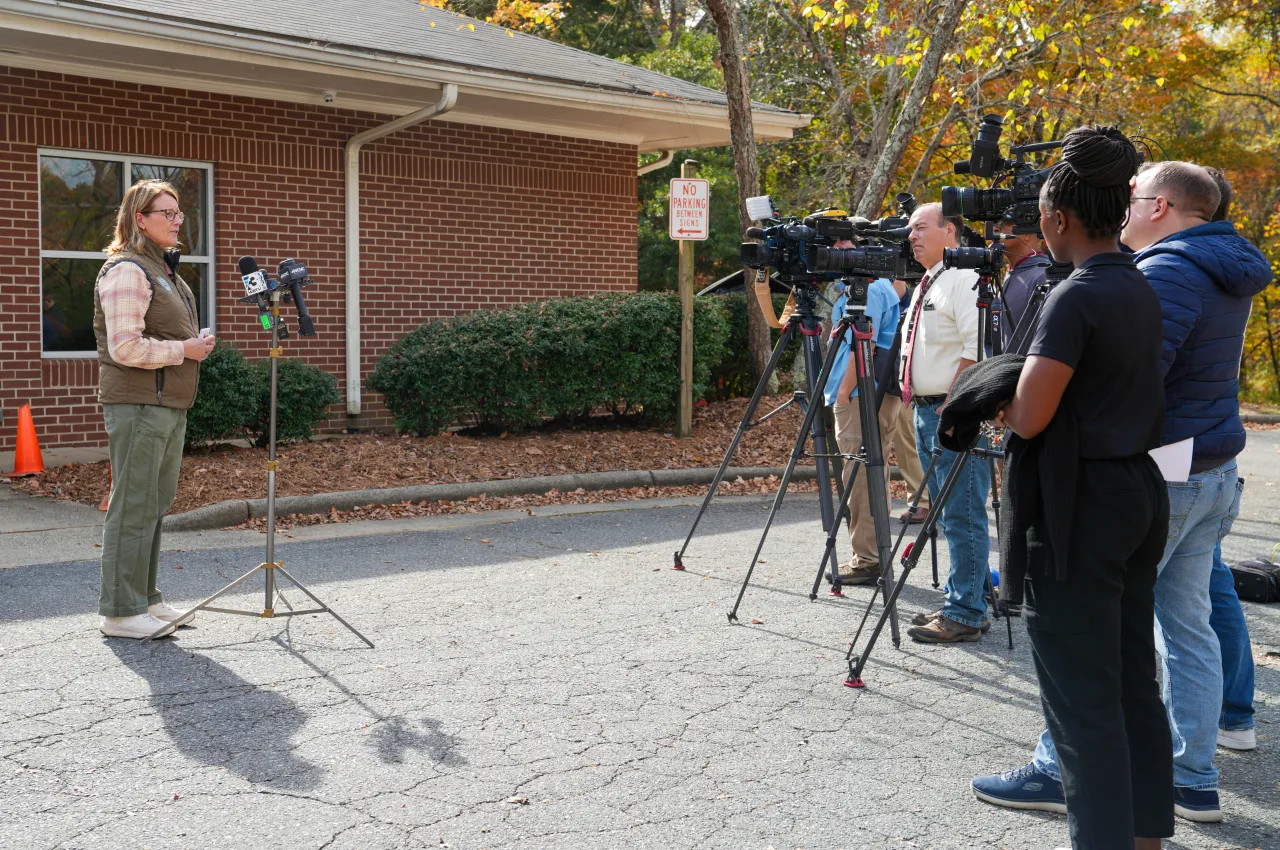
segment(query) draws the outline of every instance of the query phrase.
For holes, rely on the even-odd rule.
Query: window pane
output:
[[[206,264],[180,263],[177,273],[190,288],[195,296],[198,312],[200,328],[210,327],[207,305],[204,295],[208,268]]]
[[[92,352],[96,350],[93,328],[93,291],[97,275],[103,264],[103,260],[46,258],[42,262],[42,324],[43,350],[47,352]]]
[[[41,220],[42,248],[52,250],[102,251],[111,240],[117,210],[122,198],[122,162],[43,156],[40,160]]]
[[[206,226],[204,214],[207,189],[207,173],[205,169],[157,165],[134,165],[131,180],[151,179],[169,182],[178,192],[181,210],[187,215],[180,236],[182,252],[186,254],[204,256],[208,254]]]

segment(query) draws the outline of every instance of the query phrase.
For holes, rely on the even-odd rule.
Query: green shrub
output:
[[[732,293],[727,295],[711,296],[722,301],[728,317],[729,327],[726,357],[713,369],[710,389],[708,397],[714,400],[750,395],[754,388],[754,382],[751,375],[748,345],[746,298],[743,293]],[[799,336],[791,341],[780,365],[780,370],[789,368],[793,357],[800,349]],[[787,294],[774,293],[772,297],[776,315],[781,316],[787,299]],[[781,332],[777,329],[770,329],[771,350],[778,342]],[[756,298],[753,291],[748,297]]]
[[[259,404],[258,378],[254,370],[234,345],[224,341],[218,341],[213,351],[200,365],[200,382],[195,403],[188,413],[185,441],[187,447],[238,437],[257,409]]]
[[[277,413],[277,442],[311,439],[313,426],[327,418],[327,408],[341,401],[334,376],[317,367],[300,362],[280,358],[278,368]],[[266,447],[269,441],[270,389],[270,358],[255,362],[253,368],[257,390],[256,409],[246,427],[257,446]]]
[[[515,430],[540,425],[547,416],[563,421],[579,420],[598,407],[660,419],[674,415],[679,387],[678,358],[680,307],[677,296],[668,293],[608,294],[533,302],[503,310],[484,311],[423,324],[400,340],[378,361],[367,385],[382,395],[400,430],[423,435],[437,433],[457,422],[473,419],[487,429]],[[694,299],[694,398],[706,398],[712,370],[725,356],[730,324],[719,299]]]

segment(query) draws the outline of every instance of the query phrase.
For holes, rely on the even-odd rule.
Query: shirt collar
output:
[[[941,260],[937,263],[926,272],[931,281],[936,279],[944,270],[943,262]]]
[[[1047,258],[1045,253],[1040,251],[1036,251],[1019,259],[1010,265],[1009,270],[1012,271],[1016,269],[1025,262],[1038,257],[1043,258]]]
[[[1077,271],[1095,266],[1111,265],[1120,266],[1137,266],[1133,255],[1117,251],[1100,253],[1093,256],[1076,266]]]

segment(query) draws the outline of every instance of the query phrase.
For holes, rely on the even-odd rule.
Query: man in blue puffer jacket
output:
[[[1182,162],[1162,162],[1145,165],[1134,180],[1128,221],[1121,238],[1137,252],[1135,259],[1162,303],[1166,407],[1161,451],[1184,460],[1165,469],[1171,508],[1168,539],[1155,588],[1156,642],[1163,665],[1164,696],[1173,737],[1175,814],[1192,821],[1209,822],[1222,820],[1214,763],[1222,701],[1223,676],[1219,642],[1210,624],[1210,583],[1215,549],[1239,511],[1241,483],[1234,460],[1246,443],[1238,406],[1239,364],[1253,295],[1269,285],[1273,275],[1266,258],[1227,221],[1212,221],[1222,194],[1204,167]],[[980,800],[1015,808],[1065,812],[1065,804],[1052,739],[1044,733],[1031,764],[1004,774],[974,778],[972,788]]]

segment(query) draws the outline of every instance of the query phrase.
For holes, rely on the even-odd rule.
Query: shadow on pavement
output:
[[[148,645],[122,640],[108,640],[107,644],[123,664],[148,683],[151,689],[151,703],[173,743],[181,754],[205,765],[222,766],[250,782],[293,791],[306,791],[319,786],[324,770],[296,755],[292,738],[305,724],[309,716],[291,699],[271,689],[252,684],[206,656],[185,651],[171,641]]]
[[[432,762],[449,766],[467,765],[467,761],[458,751],[458,738],[441,730],[441,722],[431,717],[417,722],[399,716],[390,716],[375,709],[331,675],[293,647],[290,633],[286,631],[271,640],[341,693],[370,717],[377,754],[383,763],[398,764],[405,762],[405,754],[411,750],[424,753]]]

